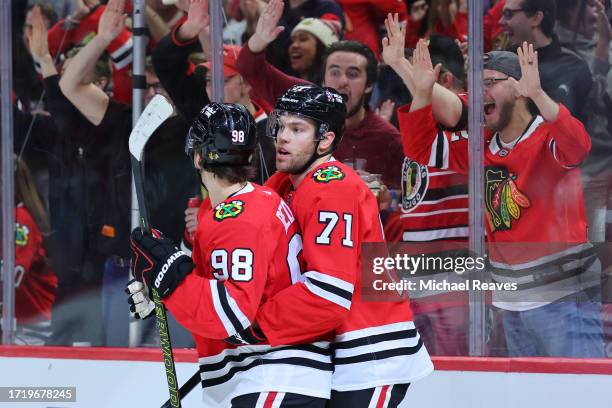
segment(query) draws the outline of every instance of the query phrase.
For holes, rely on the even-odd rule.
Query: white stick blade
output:
[[[131,132],[129,139],[129,149],[131,154],[137,159],[141,161],[144,148],[149,138],[164,121],[172,115],[173,109],[170,103],[163,96],[158,94],[153,97],[140,116]]]

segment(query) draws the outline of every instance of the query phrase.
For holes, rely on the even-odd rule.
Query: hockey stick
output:
[[[150,231],[150,226],[148,214],[145,202],[142,160],[145,146],[149,139],[155,131],[173,112],[173,108],[163,96],[157,94],[148,104],[137,121],[129,137],[129,148],[131,155],[131,162],[139,210],[141,227],[146,231]],[[178,385],[175,366],[165,308],[160,299],[156,289],[150,287],[155,307],[158,333],[160,337],[165,370],[170,398],[170,406],[174,408],[181,408],[181,403],[178,391]]]
[[[188,381],[181,386],[179,390],[179,399],[181,400],[197,386],[201,381],[201,375],[199,370],[197,370]],[[170,408],[172,407],[170,398],[160,408]]]

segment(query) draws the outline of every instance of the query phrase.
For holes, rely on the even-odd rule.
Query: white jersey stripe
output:
[[[110,52],[110,57],[115,60],[118,58],[127,51],[133,46],[133,41],[131,36],[125,43],[111,53]]]
[[[386,392],[385,399],[383,403],[383,407],[381,408],[387,408],[389,404],[392,392],[393,386],[394,385],[389,385],[391,386],[387,386],[388,388]]]
[[[315,280],[323,282],[337,287],[343,290],[348,292],[353,293],[354,289],[354,285],[348,282],[332,276],[318,272],[314,271],[309,271],[303,274],[307,278],[311,278]]]
[[[209,282],[211,291],[214,308],[216,313],[224,327],[227,333],[228,337],[236,334],[236,331],[229,319],[222,308],[217,286],[217,280],[210,280]]]
[[[132,63],[133,59],[133,55],[131,54],[130,54],[121,60],[113,63],[115,67],[115,68],[119,70],[124,68],[131,63]]]
[[[335,358],[345,358],[381,352],[389,350],[396,350],[402,348],[412,348],[418,345],[420,338],[417,333],[417,336],[413,337],[396,340],[390,340],[377,343],[343,349],[339,349],[335,350]]]
[[[304,283],[307,288],[314,294],[349,310],[351,305],[351,301],[335,294],[331,292],[325,290],[315,285],[308,280],[307,279]]]
[[[381,385],[377,387],[375,387],[372,397],[368,406],[368,408],[376,408],[379,400],[382,389]]]
[[[258,398],[256,403],[255,408],[263,408],[267,398],[269,394],[269,392],[261,392]]]
[[[245,329],[251,325],[251,323],[241,310],[235,300],[231,296],[228,290],[223,286],[224,290],[225,290],[229,306],[239,321],[242,326],[240,329]]]
[[[285,394],[284,392],[279,392],[274,399],[273,404],[272,402],[271,408],[280,408],[281,405],[283,400],[284,400]]]
[[[386,325],[380,326],[376,326],[358,330],[347,332],[336,336],[335,342],[342,342],[375,335],[389,333],[406,330],[410,330],[415,329],[414,322],[410,321],[406,322],[393,323]]]

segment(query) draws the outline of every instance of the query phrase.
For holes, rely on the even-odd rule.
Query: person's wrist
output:
[[[46,53],[46,54],[39,57],[35,58],[39,64],[46,64],[53,63],[53,59],[50,54],[51,53]]]
[[[110,37],[102,33],[103,34],[99,33],[92,40],[92,42],[95,41],[95,43],[105,49],[112,42],[114,38],[110,38]]]
[[[192,40],[198,36],[201,30],[201,28],[195,25],[188,20],[183,24],[181,25],[177,31],[177,35],[179,40],[186,41]]]
[[[536,90],[535,89],[530,93],[529,98],[536,102],[541,99],[546,95],[542,88],[540,88]]]
[[[249,38],[248,42],[248,46],[250,50],[254,53],[260,53],[266,48],[267,44],[265,41],[263,41],[257,33],[255,33]]]
[[[414,98],[416,99],[417,98],[422,100],[429,99],[432,97],[433,93],[433,85],[431,88],[423,89],[419,89],[415,90]]]

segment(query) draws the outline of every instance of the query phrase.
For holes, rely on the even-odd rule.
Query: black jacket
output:
[[[153,54],[153,62],[155,70],[163,86],[173,101],[178,110],[179,114],[183,116],[189,125],[197,116],[203,107],[211,102],[206,92],[205,78],[200,68],[189,74],[189,64],[188,60],[189,54],[199,49],[197,41],[179,45],[173,41],[173,33],[169,33],[159,42]],[[257,121],[258,144],[262,148],[257,150],[254,162],[256,173],[252,180],[262,185],[268,177],[275,172],[275,147],[272,139],[266,136],[267,118]],[[264,166],[262,166],[261,159],[262,155],[258,154],[260,150],[263,154]]]

